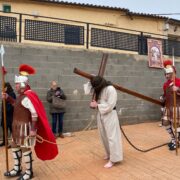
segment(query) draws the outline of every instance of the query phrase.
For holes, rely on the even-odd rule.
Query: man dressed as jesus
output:
[[[116,109],[117,95],[117,93],[115,89],[110,82],[106,81],[103,77],[99,76],[96,76],[91,79],[90,84],[91,85],[93,90],[94,90],[94,99],[90,103],[90,107],[98,110],[97,117],[97,122],[98,128],[102,142],[103,145],[105,149],[106,155],[104,159],[108,160],[104,167],[107,168],[111,168],[115,163],[120,162],[123,160],[123,154],[122,145],[121,132],[120,130],[118,117]]]

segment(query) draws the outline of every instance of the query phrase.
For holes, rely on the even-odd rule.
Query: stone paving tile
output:
[[[37,159],[34,153],[34,173],[35,175],[34,180],[180,180],[180,151],[177,157],[175,151],[169,151],[167,146],[162,147],[145,153],[136,150],[123,138],[123,142],[124,160],[110,169],[102,168],[106,162],[103,158],[104,154],[104,151],[99,138],[97,130],[92,130],[90,131],[83,131],[74,133],[75,136],[62,139],[57,139],[60,154],[53,160],[44,162]],[[139,148],[145,150],[164,143],[168,143],[169,138],[164,128],[162,127],[158,127],[158,123],[143,123],[141,124],[123,126],[124,131],[133,144]],[[2,176],[6,168],[5,159],[5,152],[4,148],[0,148],[0,180],[4,180],[9,179]],[[9,164],[10,170],[13,165],[10,149],[9,152]],[[13,180],[17,178],[10,178]]]

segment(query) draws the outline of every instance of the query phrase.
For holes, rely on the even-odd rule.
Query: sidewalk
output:
[[[90,131],[86,131],[76,132],[74,137],[67,137],[63,139],[57,139],[57,143],[60,143],[59,148],[60,154],[54,161],[44,162],[37,159],[34,153],[34,173],[35,177],[34,180],[180,180],[180,148],[179,153],[177,157],[175,151],[169,151],[167,146],[164,146],[146,153],[139,152],[130,146],[123,136],[124,161],[116,165],[110,169],[106,169],[102,166],[107,162],[103,159],[104,151],[99,138],[97,130],[92,130]],[[147,149],[168,142],[169,138],[164,128],[158,126],[159,122],[155,123],[144,123],[135,125],[123,126],[125,132],[134,145],[141,149]],[[0,148],[0,180],[8,179],[3,176],[6,167],[5,160],[5,152],[4,148]],[[11,154],[9,149],[10,169],[13,165]],[[11,178],[12,180],[17,178]]]

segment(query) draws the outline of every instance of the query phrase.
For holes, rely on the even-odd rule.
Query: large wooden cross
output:
[[[105,70],[107,62],[108,54],[104,54],[103,52],[103,54],[100,67],[99,69],[98,76],[99,76],[103,77]],[[93,93],[92,99],[93,101],[95,97],[95,93]]]
[[[105,69],[107,62],[108,54],[104,54],[103,52],[103,54],[100,67],[99,69],[98,76],[99,76],[103,77],[105,70]]]
[[[162,102],[158,100],[144,95],[131,90],[125,88],[117,84],[112,83],[113,86],[118,90],[131,95],[139,98],[150,102],[158,105],[162,106]],[[95,76],[90,74],[89,74],[80,70],[76,68],[75,67],[73,72],[77,74],[90,80],[93,79],[91,78]],[[101,65],[99,71],[99,74],[97,75],[103,76],[105,69],[107,59],[107,55],[106,55],[106,58],[105,58],[102,58]],[[104,57],[105,57],[104,54],[103,57]],[[101,71],[102,74],[100,74]],[[106,59],[106,62],[105,60]],[[105,65],[102,65],[103,64]]]

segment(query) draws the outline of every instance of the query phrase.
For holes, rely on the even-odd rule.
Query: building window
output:
[[[65,44],[73,44],[77,45],[81,44],[80,41],[80,28],[78,27],[65,27]]]
[[[9,13],[10,11],[11,13],[11,5],[4,4],[3,7],[3,12]]]
[[[174,52],[174,56],[180,56],[180,40],[178,39],[179,37],[177,36],[169,35],[167,40],[166,38],[164,41],[164,53],[165,55],[169,55],[172,56]]]

